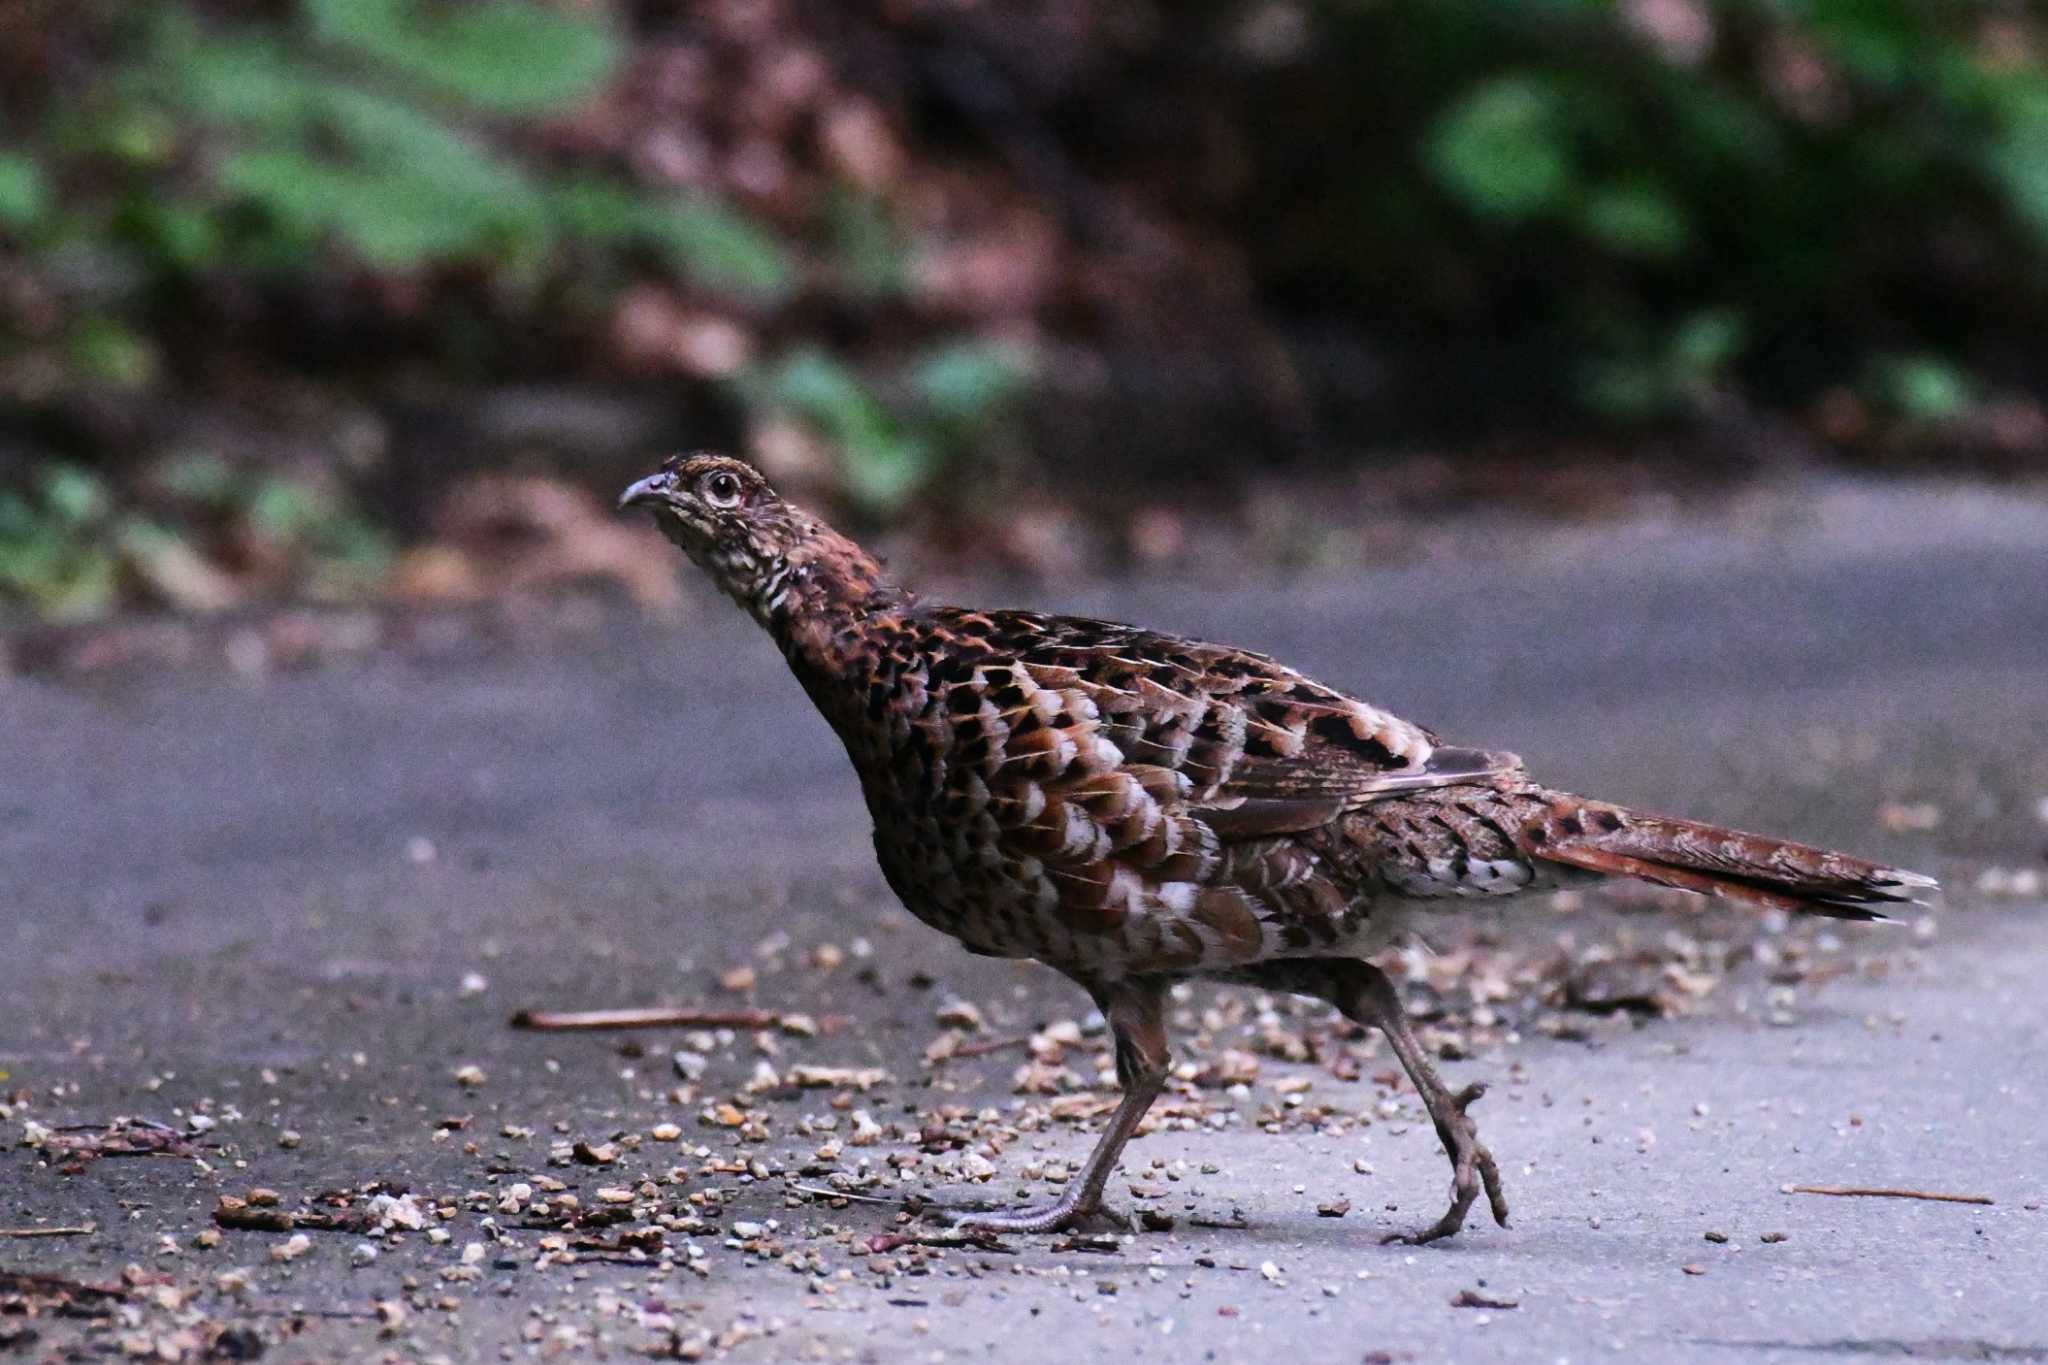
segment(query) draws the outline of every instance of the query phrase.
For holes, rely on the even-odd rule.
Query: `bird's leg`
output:
[[[1294,959],[1264,963],[1234,974],[1232,978],[1261,988],[1310,995],[1327,1001],[1355,1022],[1382,1030],[1426,1106],[1453,1167],[1452,1204],[1433,1226],[1413,1234],[1394,1234],[1383,1240],[1423,1244],[1456,1234],[1483,1185],[1497,1224],[1508,1226],[1508,1210],[1495,1160],[1480,1141],[1466,1109],[1484,1093],[1485,1086],[1476,1083],[1454,1093],[1445,1086],[1411,1028],[1396,988],[1384,972],[1371,964],[1350,959]]]
[[[1156,981],[1134,980],[1096,991],[1097,1000],[1113,1034],[1123,1098],[1080,1174],[1055,1203],[1041,1207],[970,1213],[953,1223],[953,1232],[1042,1233],[1071,1227],[1101,1209],[1103,1193],[1124,1147],[1165,1085],[1169,1067],[1162,990]]]
[[[1375,965],[1354,961],[1329,961],[1331,1000],[1349,1019],[1381,1029],[1423,1101],[1453,1167],[1452,1204],[1435,1224],[1415,1234],[1393,1234],[1384,1240],[1420,1245],[1458,1233],[1483,1184],[1496,1223],[1506,1228],[1509,1214],[1494,1156],[1480,1142],[1467,1108],[1485,1093],[1484,1084],[1474,1083],[1454,1093],[1445,1086],[1409,1025],[1407,1013],[1391,980]]]

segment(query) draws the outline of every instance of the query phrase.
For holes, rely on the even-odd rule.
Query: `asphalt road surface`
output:
[[[1503,1167],[1516,1217],[1423,1249],[1379,1243],[1442,1207],[1444,1159],[1382,1048],[1313,1011],[1201,987],[1178,1010],[1185,1074],[1111,1189],[1139,1231],[961,1247],[892,1246],[901,1195],[1008,1200],[1080,1160],[1100,1122],[1101,1040],[1076,993],[1042,968],[969,958],[889,904],[845,761],[764,638],[709,597],[678,627],[602,615],[572,642],[378,658],[270,679],[205,669],[0,685],[0,1308],[0,1358],[95,1351],[304,1359],[684,1358],[918,1360],[2048,1360],[2048,581],[2048,508],[1973,491],[1805,488],[1727,511],[1558,531],[1486,523],[1448,527],[1407,564],[1279,581],[1110,584],[1035,600],[1258,646],[1465,741],[1514,748],[1555,785],[1885,856],[1944,877],[1945,899],[1895,926],[1782,925],[1651,893],[1444,918],[1406,964],[1452,1080],[1495,1083],[1474,1114]],[[507,1027],[513,1010],[658,1004],[807,1015],[783,1027],[544,1034]],[[344,1226],[216,1227],[220,1199],[262,1189]],[[1599,1012],[1581,968],[1607,957],[1676,1011]],[[1990,1203],[1788,1193],[1799,1184],[1979,1195]],[[115,1136],[165,1153],[83,1159],[116,1115],[152,1121]],[[951,1024],[970,1057],[927,1061]],[[879,1202],[823,1202],[834,1180]]]

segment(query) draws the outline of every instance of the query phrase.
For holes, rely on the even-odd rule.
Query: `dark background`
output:
[[[1346,555],[1360,539],[1320,527],[1504,503],[1579,514],[1650,487],[1692,496],[1793,466],[2038,478],[2048,444],[2037,355],[2048,302],[2048,78],[2039,13],[2017,0],[1214,0],[1178,6],[1134,0],[156,0],[10,0],[0,30],[0,612],[66,620],[138,606],[216,609],[276,600],[475,596],[509,580],[609,574],[661,598],[602,499],[669,447],[729,447],[860,529],[1032,571],[1178,562],[1212,523],[1282,561]]]

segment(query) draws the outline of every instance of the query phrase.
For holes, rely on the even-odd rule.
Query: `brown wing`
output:
[[[968,800],[992,816],[1003,852],[1041,865],[1055,893],[1060,922],[1077,934],[1139,936],[1132,950],[1157,967],[1250,960],[1265,951],[1280,898],[1265,882],[1284,875],[1264,863],[1291,858],[1271,837],[1316,828],[1365,803],[1404,792],[1504,776],[1520,769],[1513,756],[1439,747],[1426,731],[1254,654],[1107,623],[1024,614],[948,612],[941,624],[951,638],[951,670],[934,688],[953,772],[974,785]]]
[[[1017,660],[1035,686],[1087,701],[1101,731],[1130,763],[1155,765],[1187,777],[1186,804],[1227,840],[1312,828],[1370,801],[1394,794],[1516,775],[1522,766],[1515,755],[1440,745],[1426,729],[1314,681],[1260,654],[1103,622],[1012,613],[975,614],[989,622],[993,645],[1018,644]]]

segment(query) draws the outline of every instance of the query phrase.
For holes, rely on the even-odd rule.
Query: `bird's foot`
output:
[[[1104,1224],[1128,1231],[1131,1224],[1123,1215],[1102,1204],[1099,1198],[1091,1199],[1076,1195],[1067,1196],[1050,1205],[971,1211],[958,1214],[947,1230],[950,1235],[999,1234],[1031,1235],[1050,1232],[1095,1230]]]
[[[1421,1245],[1455,1235],[1462,1227],[1468,1211],[1483,1187],[1495,1222],[1507,1228],[1509,1212],[1495,1158],[1478,1140],[1476,1126],[1465,1111],[1485,1093],[1485,1085],[1475,1083],[1448,1097],[1447,1113],[1432,1112],[1440,1137],[1453,1164],[1452,1204],[1434,1225],[1413,1234],[1389,1234],[1382,1242]]]

